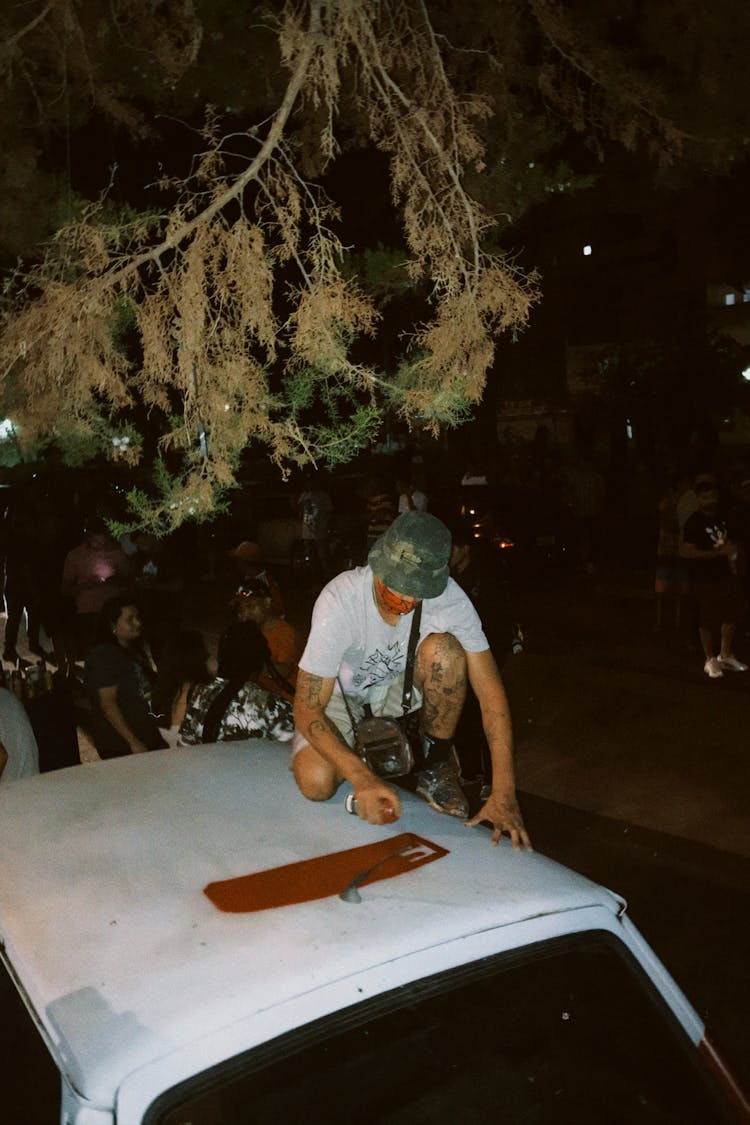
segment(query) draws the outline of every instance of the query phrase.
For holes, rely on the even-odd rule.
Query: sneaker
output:
[[[704,672],[711,678],[721,678],[723,675],[722,669],[717,658],[715,657],[709,657],[704,664]]]
[[[723,657],[718,657],[718,663],[721,669],[726,669],[737,672],[743,672],[748,670],[748,665],[740,661],[733,656]]]
[[[459,783],[459,771],[454,758],[428,767],[420,771],[417,776],[417,793],[430,804],[432,808],[441,813],[463,819],[467,819],[469,812],[468,801]]]

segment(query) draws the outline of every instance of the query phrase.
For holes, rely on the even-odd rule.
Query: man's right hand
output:
[[[354,786],[357,813],[360,818],[372,824],[382,824],[396,821],[401,816],[401,804],[396,790],[373,776],[371,781],[364,781]]]

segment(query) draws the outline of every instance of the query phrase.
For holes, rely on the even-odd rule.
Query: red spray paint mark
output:
[[[404,833],[379,842],[325,855],[238,877],[208,884],[203,891],[217,908],[226,912],[251,912],[316,900],[342,894],[354,880],[358,888],[405,873],[447,855],[449,851],[413,833]]]

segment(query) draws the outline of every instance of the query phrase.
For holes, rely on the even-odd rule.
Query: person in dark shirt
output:
[[[126,595],[110,599],[103,605],[100,615],[100,642],[91,649],[86,659],[84,674],[84,685],[91,705],[90,732],[100,758],[110,758],[149,751],[167,747],[150,707],[151,689],[155,674],[139,644],[142,631],[142,623],[138,606]]]
[[[718,482],[712,474],[701,473],[693,485],[699,507],[685,522],[680,555],[688,561],[692,589],[698,607],[700,640],[705,657],[704,672],[711,678],[721,678],[725,670],[744,672],[748,667],[733,655],[733,642],[736,625],[742,614],[743,598],[737,572],[739,550],[735,532],[720,500]],[[717,656],[715,638],[721,638]]]

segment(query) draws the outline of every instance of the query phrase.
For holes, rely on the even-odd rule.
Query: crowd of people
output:
[[[30,644],[58,670],[55,682],[70,684],[77,699],[75,722],[101,759],[239,739],[267,739],[292,744],[293,773],[301,792],[312,800],[331,795],[345,777],[352,781],[360,817],[374,823],[400,815],[399,799],[388,772],[382,778],[357,743],[360,719],[373,714],[405,720],[403,730],[417,791],[439,812],[465,818],[469,815],[454,740],[469,680],[478,700],[494,778],[482,812],[499,834],[507,830],[516,846],[530,846],[515,799],[509,714],[499,672],[476,607],[487,592],[478,567],[470,565],[471,542],[426,511],[427,495],[407,480],[398,480],[398,513],[371,544],[366,562],[325,582],[332,563],[325,549],[316,550],[320,591],[306,638],[286,618],[283,589],[264,561],[259,544],[246,539],[226,553],[237,584],[225,604],[225,620],[214,663],[201,631],[183,628],[179,613],[165,613],[161,595],[153,601],[154,579],[165,578],[151,537],[135,535],[115,540],[101,519],[88,519],[82,540],[63,557],[57,597],[35,602],[31,583],[23,590]],[[26,760],[21,763],[14,733],[24,708],[12,691],[0,692],[0,742],[5,748],[0,765],[7,778],[40,769],[33,731],[23,730]],[[299,499],[303,530],[314,537],[331,508],[311,481]],[[22,665],[12,627],[5,637],[5,659]],[[35,616],[54,648],[45,651],[32,628]],[[148,606],[161,608],[159,629],[151,618]],[[8,614],[11,626],[17,628],[18,613]],[[59,609],[67,597],[69,614]]]
[[[49,651],[40,648],[41,659],[54,667],[59,649],[64,653],[46,691],[32,686],[31,678],[13,672],[9,686],[0,689],[0,781],[40,771],[40,742],[52,710],[59,720],[48,733],[57,741],[66,738],[85,742],[101,760],[177,746],[247,738],[269,738],[286,743],[293,735],[292,699],[302,639],[294,627],[272,611],[272,604],[283,614],[281,588],[270,578],[243,578],[226,607],[227,621],[218,643],[215,675],[206,638],[198,629],[185,629],[174,619],[171,627],[152,628],[154,621],[143,608],[149,604],[123,549],[97,523],[95,531],[87,529],[83,544],[67,555],[63,568],[62,591],[76,591],[72,634]],[[253,553],[253,568],[261,555],[256,544],[243,543],[239,554]],[[16,666],[29,665],[13,650]],[[71,758],[53,765],[73,764]]]
[[[483,776],[486,781],[481,817],[519,846],[530,845],[515,801],[510,722],[499,670],[518,637],[506,586],[478,522],[430,495],[422,473],[389,478],[372,475],[362,496],[362,550],[354,566],[337,567],[329,536],[336,509],[320,478],[306,478],[296,500],[301,542],[309,546],[309,573],[319,592],[307,637],[286,619],[285,588],[257,542],[247,538],[224,552],[225,618],[214,657],[201,631],[183,626],[180,563],[152,536],[140,532],[115,539],[101,517],[87,519],[81,541],[62,553],[54,508],[44,501],[16,510],[6,545],[6,623],[3,658],[20,669],[26,662],[16,649],[20,621],[26,613],[28,651],[57,669],[55,683],[67,685],[75,703],[61,724],[38,702],[25,708],[10,690],[0,689],[0,781],[38,770],[45,751],[35,743],[51,725],[59,744],[61,726],[72,722],[100,759],[245,738],[268,738],[291,747],[294,778],[309,799],[327,799],[345,778],[353,784],[360,817],[374,822],[399,814],[399,799],[387,776],[379,778],[359,741],[363,720],[381,717],[398,721],[393,737],[407,745],[418,792],[441,813],[468,816],[461,776]],[[666,600],[673,597],[676,628],[690,606],[709,678],[747,670],[733,649],[734,636],[746,610],[750,535],[750,479],[731,495],[712,470],[670,482],[659,502],[655,578],[657,628],[665,627]],[[573,460],[566,479],[576,559],[580,574],[592,575],[598,563],[602,513],[606,508],[605,480],[589,460]],[[455,755],[458,724],[471,733],[465,741],[484,748],[469,766]],[[491,492],[486,474],[468,471],[462,483],[472,495]]]

